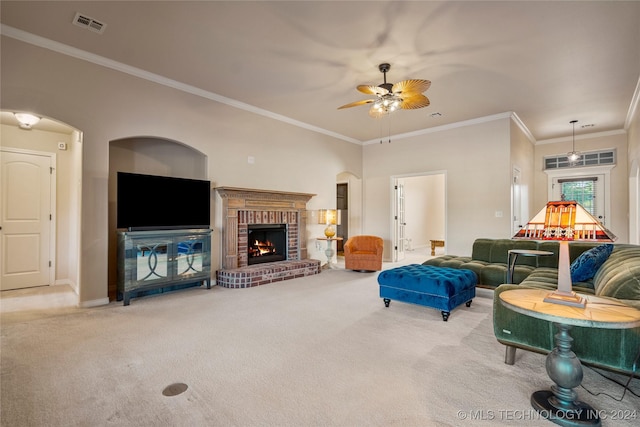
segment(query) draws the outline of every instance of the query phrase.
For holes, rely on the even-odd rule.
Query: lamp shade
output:
[[[558,289],[546,297],[543,301],[577,307],[585,307],[586,300],[573,292],[570,271],[569,241],[613,242],[618,238],[580,205],[575,201],[551,201],[524,226],[513,238],[518,239],[543,240],[556,240],[560,242],[558,264]]]
[[[318,216],[318,223],[328,225],[341,225],[340,218],[340,214],[339,216],[340,211],[336,209],[320,209]]]
[[[341,225],[340,214],[340,210],[334,209],[320,209],[318,216],[318,223],[326,225],[324,232],[327,238],[333,238],[336,233],[334,225]]]
[[[614,241],[618,238],[576,201],[551,201],[521,229],[513,238],[518,239],[547,240],[563,240],[596,241],[609,242]]]

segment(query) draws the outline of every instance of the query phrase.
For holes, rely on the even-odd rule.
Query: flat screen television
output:
[[[117,228],[133,231],[210,228],[210,200],[211,196],[210,181],[140,174],[124,172],[117,172]]]

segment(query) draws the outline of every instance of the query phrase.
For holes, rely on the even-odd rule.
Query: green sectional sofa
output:
[[[477,274],[478,286],[494,289],[493,317],[494,321],[494,333],[498,341],[507,346],[505,362],[511,364],[515,363],[515,348],[546,354],[554,348],[554,336],[557,331],[552,322],[536,319],[510,310],[500,303],[499,294],[507,290],[526,287],[554,290],[557,286],[557,256],[559,243],[551,241],[536,241],[501,239],[477,239],[474,243],[471,258],[447,255],[429,260],[423,264],[469,269]],[[575,327],[570,330],[573,341],[572,349],[584,364],[626,374],[640,371],[640,327],[629,329],[602,329],[582,327]],[[615,299],[640,310],[640,245],[615,244],[612,253],[596,271],[593,277],[573,284],[573,290],[580,293]],[[509,249],[529,249],[551,251],[554,256],[532,257],[518,257],[513,280],[514,284],[506,284],[507,256]],[[571,263],[582,253],[601,243],[570,242],[570,257]]]

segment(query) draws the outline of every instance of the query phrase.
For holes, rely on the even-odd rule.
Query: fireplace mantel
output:
[[[247,266],[247,255],[238,248],[246,248],[247,225],[262,223],[266,224],[283,223],[287,224],[289,228],[289,247],[288,260],[303,260],[307,258],[307,251],[305,235],[306,225],[306,204],[315,194],[228,187],[215,187],[222,200],[223,227],[222,232],[223,245],[222,252],[222,269],[234,269]]]
[[[244,207],[254,206],[258,208],[269,207],[274,207],[273,201],[278,202],[276,205],[281,205],[283,208],[299,206],[302,202],[302,208],[306,210],[306,203],[317,194],[289,192],[255,189],[227,187],[219,187],[214,188],[223,199],[244,200]]]

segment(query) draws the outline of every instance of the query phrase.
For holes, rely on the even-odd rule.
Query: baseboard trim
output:
[[[82,308],[91,308],[99,306],[108,305],[109,303],[109,299],[107,298],[103,298],[99,299],[86,301],[83,301],[79,303],[79,307]]]

